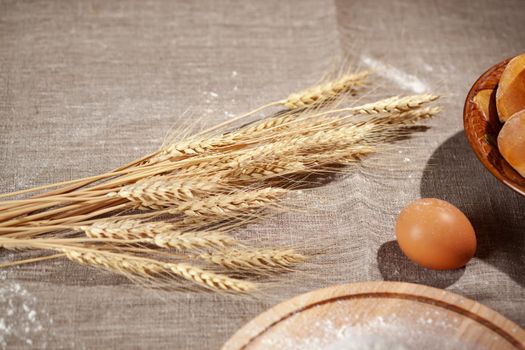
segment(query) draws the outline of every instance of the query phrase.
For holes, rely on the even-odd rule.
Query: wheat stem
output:
[[[0,269],[14,266],[18,266],[20,265],[33,263],[42,261],[55,259],[58,258],[66,256],[62,253],[58,253],[60,254],[56,254],[39,257],[26,259],[18,260],[10,262],[8,262],[0,264]]]

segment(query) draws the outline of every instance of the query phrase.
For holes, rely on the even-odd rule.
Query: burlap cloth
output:
[[[192,293],[164,293],[138,288],[113,275],[59,260],[0,271],[0,348],[109,348],[218,349],[238,327],[277,302],[301,292],[338,283],[385,279],[415,282],[445,288],[483,303],[525,326],[525,228],[525,199],[499,183],[476,159],[462,132],[462,106],[469,87],[484,70],[496,62],[525,50],[525,3],[521,0],[465,1],[369,1],[365,0],[343,1],[57,1],[0,1],[0,188],[3,192],[95,174],[113,168],[157,148],[170,127],[187,127],[198,117],[202,125],[210,125],[315,82],[329,68],[336,56],[349,56],[357,67],[377,69],[381,86],[372,88],[384,95],[430,91],[443,95],[444,114],[431,122],[431,130],[385,157],[369,161],[368,166],[320,189],[306,190],[294,200],[308,206],[311,211],[280,215],[248,230],[251,236],[308,246],[312,242],[326,242],[326,255],[314,258],[317,264],[305,282],[294,288],[278,288],[267,298],[259,300]],[[399,209],[417,197],[443,197],[467,212],[477,230],[479,245],[477,257],[463,270],[439,273],[420,269],[405,259],[394,242],[393,224]],[[2,251],[2,261],[11,255]]]

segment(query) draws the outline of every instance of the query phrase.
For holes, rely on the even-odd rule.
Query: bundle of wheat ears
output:
[[[289,247],[263,247],[235,238],[237,230],[270,214],[287,209],[281,201],[297,188],[297,184],[312,174],[341,171],[344,166],[358,163],[364,156],[383,150],[393,143],[410,135],[416,122],[436,115],[440,108],[425,106],[438,97],[429,94],[401,97],[394,97],[358,106],[353,97],[364,88],[368,71],[342,75],[335,79],[291,95],[285,99],[271,103],[180,141],[167,142],[156,152],[112,171],[96,176],[0,195],[0,247],[13,250],[45,250],[52,254],[29,259],[4,262],[2,267],[48,259],[60,258],[121,274],[142,285],[166,288],[183,288],[200,287],[222,292],[253,293],[265,283],[260,277],[285,272],[296,268],[307,259],[307,255]],[[267,117],[238,127],[234,125],[263,112]]]

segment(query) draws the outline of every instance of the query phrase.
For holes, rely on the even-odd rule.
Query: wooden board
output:
[[[525,349],[525,331],[518,326],[498,313],[474,301],[446,291],[421,285],[396,282],[364,282],[337,286],[319,290],[298,296],[282,303],[261,314],[243,327],[223,346],[223,350],[244,349],[358,349],[461,349]]]

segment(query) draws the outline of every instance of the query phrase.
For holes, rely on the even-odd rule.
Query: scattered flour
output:
[[[400,87],[404,89],[412,91],[415,93],[422,93],[429,90],[426,84],[415,76],[402,71],[392,66],[385,64],[378,60],[366,55],[361,56],[361,61],[367,66],[377,72],[377,74],[395,83]]]
[[[37,299],[27,291],[21,284],[13,282],[6,281],[6,271],[0,272],[0,349],[6,349],[14,345],[25,345],[29,347],[43,349],[47,347],[47,333],[49,327],[53,322],[42,309],[37,308]]]
[[[424,62],[423,67],[427,72],[431,72],[433,71],[433,67],[430,65],[425,63]]]
[[[203,91],[203,95],[206,96],[210,97],[214,99],[218,98],[219,96],[216,92],[210,91]],[[208,97],[205,101],[207,102],[205,103],[211,103],[211,101]]]
[[[301,321],[297,324],[306,324],[308,328],[307,332],[297,330],[294,325],[296,325],[292,317],[283,322],[269,337],[261,338],[257,348],[272,349],[331,350],[416,350],[459,349],[470,350],[479,349],[479,344],[474,344],[449,336],[454,333],[461,322],[458,318],[446,318],[441,311],[434,310],[424,313],[416,319],[399,316],[394,313],[383,317],[379,316],[364,322],[357,322],[360,316],[347,314],[336,316],[332,313],[323,315],[324,319],[311,323]],[[298,334],[309,334],[305,337],[299,337]]]

